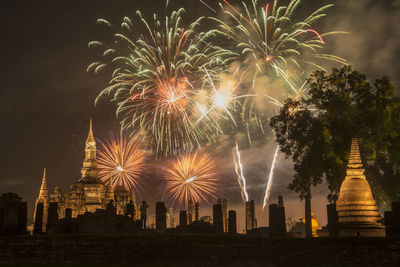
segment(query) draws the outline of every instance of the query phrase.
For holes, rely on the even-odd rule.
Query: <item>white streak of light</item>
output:
[[[266,189],[263,204],[263,210],[268,203],[270,193],[273,180],[273,175],[276,162],[277,157],[279,150],[279,144],[276,148],[272,164],[269,175]]]
[[[241,158],[237,142],[236,145],[236,152],[240,169],[240,176],[242,180],[243,190],[243,192],[245,196],[246,202],[250,200],[249,199],[246,187],[246,181],[243,172],[243,167],[241,162]]]

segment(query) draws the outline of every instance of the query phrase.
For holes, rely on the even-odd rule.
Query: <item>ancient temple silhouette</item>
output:
[[[341,186],[339,197],[337,201],[337,210],[339,218],[339,236],[385,236],[384,226],[376,221],[381,219],[377,206],[372,194],[370,186],[365,176],[359,150],[358,141],[355,137],[352,140],[350,156],[346,176]]]
[[[96,157],[96,141],[93,132],[92,121],[90,120],[89,132],[85,144],[85,157],[81,171],[81,177],[78,181],[71,185],[69,194],[63,193],[60,187],[56,187],[53,193],[49,194],[47,182],[46,169],[44,171],[41,188],[35,206],[34,219],[36,214],[36,207],[38,203],[43,203],[43,231],[45,231],[48,214],[49,203],[57,203],[58,214],[58,218],[62,219],[66,216],[65,212],[66,208],[71,209],[72,214],[72,218],[76,218],[77,216],[86,212],[94,212],[99,209],[106,209],[107,204],[112,200],[116,209],[116,213],[123,215],[127,213],[126,207],[130,202],[136,211],[132,212],[137,216],[137,211],[135,195],[133,192],[129,192],[122,188],[113,188],[111,181],[111,176],[109,182],[105,184],[99,179],[97,162]]]

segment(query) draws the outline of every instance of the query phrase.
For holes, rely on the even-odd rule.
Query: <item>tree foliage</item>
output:
[[[328,198],[332,201],[337,194],[344,178],[350,150],[351,138],[356,136],[359,140],[361,153],[367,177],[372,186],[375,195],[380,198],[384,195],[395,201],[400,195],[400,98],[396,97],[394,87],[391,83],[389,77],[384,77],[375,81],[372,87],[365,75],[353,70],[348,65],[340,69],[334,68],[331,74],[320,71],[314,72],[309,80],[310,89],[308,98],[299,100],[287,99],[279,114],[272,118],[270,125],[274,129],[277,141],[280,145],[282,152],[293,159],[295,174],[288,188],[299,193],[301,199],[310,193],[311,188],[326,179],[331,193]]]

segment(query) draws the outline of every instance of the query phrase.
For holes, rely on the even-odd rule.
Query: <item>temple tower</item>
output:
[[[104,185],[101,181],[98,176],[98,172],[96,156],[96,142],[93,133],[92,120],[90,120],[90,124],[88,136],[86,140],[85,149],[85,158],[83,162],[83,167],[81,171],[82,176],[78,183],[75,184],[77,191],[82,191],[82,197],[78,197],[78,201],[82,203],[80,207],[77,204],[77,214],[81,214],[85,212],[94,212],[98,209],[104,209],[105,189]],[[71,194],[73,193],[71,189]]]
[[[81,176],[81,181],[92,181],[97,182],[98,178],[98,173],[96,157],[96,142],[93,133],[92,124],[92,120],[90,120],[90,126],[88,136],[86,140],[85,147],[85,159],[83,163],[83,167],[81,171],[82,177]]]
[[[350,156],[346,176],[341,186],[339,197],[337,201],[337,210],[339,218],[339,236],[384,236],[385,233],[383,225],[376,222],[381,218],[375,201],[372,195],[371,189],[369,184],[365,177],[360,155],[357,138],[353,138],[352,140]]]
[[[43,203],[43,221],[42,228],[43,226],[42,232],[45,232],[46,228],[48,214],[49,200],[49,195],[47,182],[46,173],[46,168],[44,168],[43,176],[42,178],[42,182],[39,194],[37,199],[36,200],[35,204],[34,219],[35,217],[37,204],[39,203]]]

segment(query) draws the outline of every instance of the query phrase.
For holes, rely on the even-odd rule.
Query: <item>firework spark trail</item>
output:
[[[215,13],[217,13],[215,9],[214,9],[209,5],[202,0],[199,1]]]
[[[276,148],[273,159],[272,164],[269,175],[267,185],[265,192],[263,204],[263,209],[265,208],[268,203],[269,198],[274,176],[273,175],[277,157],[279,150],[279,144]]]
[[[244,199],[246,202],[249,201],[249,197],[247,191],[246,184],[246,180],[244,176],[243,170],[243,166],[241,162],[241,157],[240,152],[238,146],[237,142],[235,147],[237,159],[237,162],[234,154],[235,170],[238,176],[238,180],[239,184],[240,185],[242,190],[242,194],[244,194]],[[239,166],[240,172],[240,174],[237,167],[238,166]]]
[[[237,176],[237,180],[239,185],[241,189],[241,195],[243,202],[247,202],[246,201],[243,188],[241,177],[239,172],[238,165],[236,158],[235,149],[232,149],[232,153],[235,167],[235,172]]]

